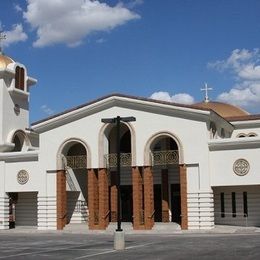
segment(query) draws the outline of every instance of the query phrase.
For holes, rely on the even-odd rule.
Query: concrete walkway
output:
[[[245,227],[237,226],[219,225],[215,225],[214,229],[204,230],[203,229],[197,230],[182,230],[178,224],[172,223],[156,223],[152,230],[133,230],[131,223],[122,223],[122,228],[126,234],[162,234],[160,235],[167,234],[227,234],[239,234],[260,233],[260,227]],[[47,230],[45,231],[39,230],[35,227],[18,227],[14,229],[6,230],[0,230],[0,234],[3,233],[59,233],[70,234],[68,233],[75,234],[113,234],[117,227],[116,223],[111,223],[106,230],[89,230],[87,224],[83,223],[81,224],[71,224],[66,226],[64,230],[60,231],[54,230]]]

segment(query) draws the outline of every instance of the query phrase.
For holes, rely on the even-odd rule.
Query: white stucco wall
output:
[[[138,166],[144,165],[144,153],[145,147],[150,138],[156,134],[168,132],[180,140],[183,151],[183,159],[182,163],[191,164],[196,163],[200,165],[200,173],[201,175],[200,186],[205,189],[209,187],[208,151],[207,142],[209,137],[206,122],[183,118],[178,116],[158,114],[137,110],[119,107],[112,107],[91,115],[58,127],[40,134],[40,171],[53,170],[57,168],[56,162],[57,154],[62,144],[69,139],[79,139],[85,142],[89,149],[91,158],[89,168],[99,168],[104,166],[99,164],[99,136],[103,124],[100,119],[114,117],[118,115],[123,116],[134,116],[137,122],[131,122],[135,135],[135,155],[136,160],[134,164]]]
[[[211,186],[215,187],[216,186],[221,186],[244,185],[251,185],[260,184],[260,176],[259,172],[260,166],[260,148],[254,148],[250,149],[236,149],[228,150],[210,151],[210,168],[211,182]],[[241,158],[246,159],[250,165],[250,169],[248,174],[244,176],[239,176],[234,173],[233,169],[233,165],[236,160]]]

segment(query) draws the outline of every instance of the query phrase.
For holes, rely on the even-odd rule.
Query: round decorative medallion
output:
[[[29,175],[27,171],[25,170],[20,170],[17,175],[17,180],[19,184],[23,185],[27,183],[29,179]]]
[[[239,159],[235,161],[233,165],[233,169],[234,173],[238,175],[239,176],[243,176],[247,174],[249,172],[250,166],[248,161],[244,159]]]

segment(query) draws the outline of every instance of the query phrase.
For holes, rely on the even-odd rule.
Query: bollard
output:
[[[114,249],[117,250],[124,250],[125,248],[125,242],[124,231],[114,231]]]

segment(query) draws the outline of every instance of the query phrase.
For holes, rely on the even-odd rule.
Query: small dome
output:
[[[9,64],[14,62],[14,60],[13,60],[9,57],[2,54],[0,54],[0,69],[5,69]]]
[[[250,114],[246,111],[236,106],[229,104],[226,103],[209,101],[210,102],[203,102],[194,104],[194,106],[198,107],[199,108],[207,108],[212,110],[219,114],[221,116],[225,118],[226,117],[232,117],[249,115]]]

